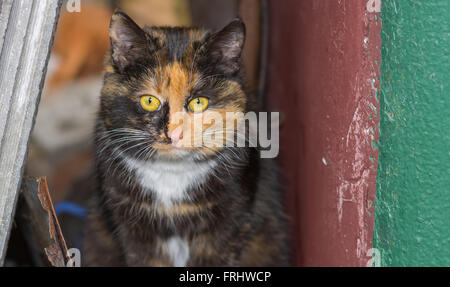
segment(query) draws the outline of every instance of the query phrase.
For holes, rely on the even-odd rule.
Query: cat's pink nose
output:
[[[168,132],[168,134],[169,138],[173,141],[171,142],[175,144],[180,140],[183,139],[183,131],[180,129],[175,129],[173,130]]]

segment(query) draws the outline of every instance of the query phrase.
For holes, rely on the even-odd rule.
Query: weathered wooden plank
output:
[[[0,0],[0,47],[4,46],[3,45],[6,29],[8,23],[8,19],[10,14],[11,9],[13,0]]]
[[[42,87],[52,40],[54,33],[62,0],[2,0],[0,4],[0,42],[1,46],[0,63],[0,200],[0,265],[3,265],[11,225],[15,209],[16,202],[23,169],[24,160],[28,145],[28,140],[32,129]]]

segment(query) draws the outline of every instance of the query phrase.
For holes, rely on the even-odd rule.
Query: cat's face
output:
[[[105,80],[102,94],[99,120],[101,128],[97,138],[104,145],[138,159],[146,159],[152,156],[174,158],[209,156],[223,149],[226,142],[234,138],[235,128],[234,123],[226,123],[226,113],[244,113],[247,107],[247,99],[240,81],[241,60],[240,56],[244,44],[245,32],[244,24],[239,20],[235,20],[222,30],[213,34],[201,29],[189,28],[139,28],[125,13],[117,12],[112,16],[110,29],[111,47],[111,54],[105,69]]]

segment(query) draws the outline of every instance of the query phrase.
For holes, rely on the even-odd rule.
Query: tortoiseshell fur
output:
[[[224,147],[216,150],[197,148],[190,149],[180,157],[165,153],[163,148],[152,153],[143,152],[142,146],[170,146],[171,140],[166,134],[171,128],[170,117],[174,111],[186,112],[186,106],[190,99],[199,95],[208,96],[210,104],[207,110],[248,112],[256,110],[255,105],[246,92],[243,80],[240,57],[227,57],[223,49],[231,41],[238,41],[243,46],[243,23],[239,20],[235,20],[221,32],[215,33],[195,28],[174,28],[146,27],[141,30],[123,12],[117,12],[113,15],[111,27],[112,50],[106,61],[105,73],[95,137],[96,143],[96,165],[98,186],[91,206],[84,237],[82,257],[84,266],[177,266],[181,264],[187,266],[285,266],[289,264],[289,251],[286,219],[282,209],[277,167],[271,159],[261,159],[257,148]],[[186,197],[171,204],[164,204],[157,200],[155,193],[142,187],[135,170],[124,164],[124,158],[138,159],[149,164],[160,162],[168,165],[183,166],[185,161],[189,161],[188,167],[195,167],[185,172],[195,172],[197,164],[200,175],[202,164],[206,163],[204,178],[199,183],[193,182],[185,191]],[[149,89],[163,96],[161,109],[154,112],[147,112],[140,107],[138,94]],[[126,134],[128,130],[145,131],[145,139],[130,141],[136,133]],[[178,176],[185,176],[183,169]],[[122,133],[114,133],[118,128]]]

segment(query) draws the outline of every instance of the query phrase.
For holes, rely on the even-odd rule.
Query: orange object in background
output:
[[[68,12],[64,9],[62,9],[56,32],[52,53],[52,58],[57,58],[57,65],[54,72],[50,74],[49,89],[52,90],[77,78],[102,73],[104,57],[109,48],[109,39],[108,30],[110,19],[112,12],[108,6],[98,3],[93,3],[83,2],[82,8],[82,12]]]

